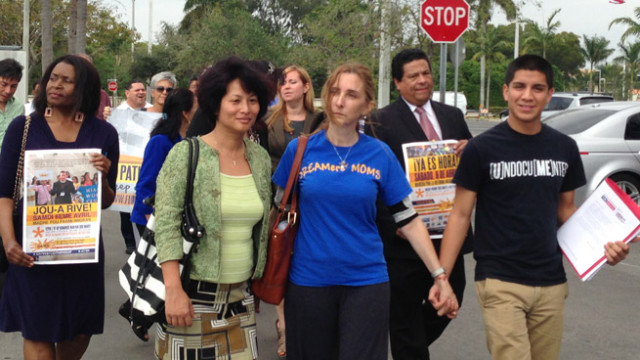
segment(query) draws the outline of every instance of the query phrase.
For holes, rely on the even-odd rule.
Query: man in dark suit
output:
[[[401,95],[396,101],[372,114],[371,124],[365,130],[388,144],[404,168],[402,148],[403,143],[420,142],[431,140],[459,140],[453,147],[459,155],[471,136],[460,109],[430,100],[433,90],[433,80],[430,61],[425,53],[418,49],[406,49],[397,54],[392,60],[392,74],[395,84]],[[395,360],[417,359],[422,360],[429,359],[428,346],[440,336],[450,321],[446,316],[439,317],[427,299],[429,290],[433,284],[432,276],[407,241],[396,234],[397,229],[393,220],[384,206],[378,206],[378,227],[384,246],[390,280],[391,294],[390,325],[390,335],[392,355]],[[449,275],[449,281],[461,305],[465,284],[464,263],[462,254],[471,251],[471,232],[469,231],[466,243],[457,260],[453,272]],[[430,231],[436,249],[439,253],[441,234]]]

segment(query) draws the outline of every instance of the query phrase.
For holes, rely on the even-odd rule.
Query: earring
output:
[[[85,117],[83,113],[81,112],[77,112],[75,116],[74,121],[79,123],[83,122]]]
[[[51,117],[52,115],[52,111],[53,111],[52,107],[48,106],[45,108],[45,112],[44,116],[47,117]]]

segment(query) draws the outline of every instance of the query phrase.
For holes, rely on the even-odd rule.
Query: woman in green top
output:
[[[244,136],[252,125],[265,114],[272,90],[260,74],[239,57],[230,57],[219,62],[203,74],[199,79],[198,102],[202,111],[215,124],[212,131],[198,138],[200,149],[193,194],[194,207],[199,220],[205,228],[205,234],[191,260],[192,264],[189,289],[184,292],[180,279],[178,260],[182,258],[182,244],[180,232],[181,215],[186,185],[188,142],[181,142],[172,148],[158,176],[156,198],[156,242],[166,288],[166,324],[161,326],[154,353],[158,359],[172,359],[172,354],[190,353],[223,355],[228,354],[235,359],[254,359],[258,358],[255,325],[255,308],[247,280],[261,277],[266,261],[267,234],[271,191],[269,155],[261,146],[250,141]]]

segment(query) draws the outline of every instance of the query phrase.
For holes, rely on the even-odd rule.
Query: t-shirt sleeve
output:
[[[479,190],[482,177],[481,171],[482,173],[479,149],[476,147],[473,139],[471,139],[464,150],[461,157],[452,182],[457,185],[469,190],[476,192]]]
[[[286,188],[287,183],[295,155],[297,149],[298,139],[293,139],[287,146],[275,171],[272,177],[272,181],[278,186],[284,189]]]
[[[585,184],[586,184],[586,179],[582,161],[576,143],[572,139],[571,143],[570,158],[570,163],[568,169],[561,187],[561,192],[565,192],[573,190]]]
[[[387,161],[386,169],[387,169],[386,173],[381,184],[381,198],[385,205],[388,206],[395,205],[411,194],[412,190],[403,170],[400,164],[388,145],[381,143],[383,146]]]

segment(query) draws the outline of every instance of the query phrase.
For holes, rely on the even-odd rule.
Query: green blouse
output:
[[[193,254],[190,279],[212,282],[219,282],[221,265],[220,261],[222,232],[220,199],[221,179],[219,168],[219,159],[217,151],[198,138],[200,146],[199,157],[194,184],[193,203],[199,221],[205,228],[205,234],[201,240],[198,252]],[[157,178],[157,188],[155,201],[156,233],[155,239],[160,263],[171,260],[180,260],[182,256],[182,240],[180,230],[181,216],[186,188],[189,142],[182,141],[174,146],[168,155]],[[271,195],[270,160],[268,153],[259,145],[244,138],[246,148],[245,156],[249,163],[263,208],[262,220],[255,225],[252,232],[254,270],[252,278],[261,278],[266,261],[268,234],[268,221]]]

